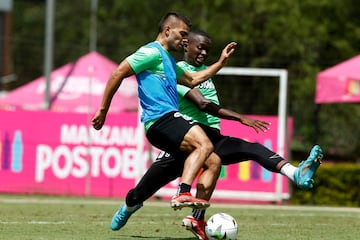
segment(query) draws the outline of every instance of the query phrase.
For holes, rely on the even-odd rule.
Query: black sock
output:
[[[181,183],[179,186],[179,191],[178,189],[179,193],[181,193],[190,192],[191,188],[191,185],[185,184],[186,183]]]
[[[193,209],[192,214],[193,217],[198,220],[204,220],[205,218],[205,211],[204,209],[200,210],[202,209]]]

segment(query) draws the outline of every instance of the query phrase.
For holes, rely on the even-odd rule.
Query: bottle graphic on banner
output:
[[[221,166],[221,169],[220,173],[219,178],[222,179],[226,178],[226,166]]]
[[[2,170],[6,170],[10,169],[10,146],[11,148],[10,138],[8,132],[6,132],[5,131],[4,136],[2,143],[2,162],[1,167],[2,165]]]
[[[243,181],[248,181],[250,178],[250,162],[248,161],[244,161],[246,162],[240,162],[239,165],[239,173],[238,178]]]
[[[23,148],[22,135],[21,131],[17,130],[14,134],[14,137],[12,145],[12,161],[11,168],[13,172],[20,172],[22,169],[22,164]]]
[[[262,177],[263,181],[268,182],[270,182],[272,178],[272,173],[268,170],[264,168],[262,170]],[[271,150],[272,150],[272,141],[270,139],[266,139],[268,140],[265,140],[264,146]]]
[[[259,171],[261,170],[261,166],[259,165],[255,162],[250,162],[250,169],[251,179],[257,180],[260,179],[260,175]]]

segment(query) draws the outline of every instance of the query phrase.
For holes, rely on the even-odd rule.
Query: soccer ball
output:
[[[224,213],[217,213],[213,215],[212,215],[207,222],[207,227],[206,225],[205,230],[207,237],[211,240],[235,240],[237,239],[238,231],[238,226],[236,221],[233,217],[228,214]]]

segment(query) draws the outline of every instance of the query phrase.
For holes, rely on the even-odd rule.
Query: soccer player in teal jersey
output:
[[[179,97],[179,105],[181,113],[186,117],[198,122],[214,145],[214,151],[221,159],[222,164],[226,165],[248,160],[254,160],[270,171],[276,172],[280,172],[296,183],[298,187],[306,189],[312,188],[313,182],[312,177],[320,163],[322,156],[321,150],[317,145],[313,148],[308,159],[300,164],[299,168],[294,167],[280,156],[258,143],[251,143],[238,138],[220,135],[220,118],[235,120],[255,129],[258,132],[268,130],[268,123],[259,120],[248,118],[242,115],[220,106],[216,90],[211,77],[208,80],[192,89],[181,85],[177,86]],[[135,188],[130,190],[126,197],[126,206],[135,207],[135,211],[141,207],[143,202],[151,196],[163,186],[181,175],[182,168],[181,161],[175,160],[184,156],[172,156],[168,153],[162,152],[150,167]],[[204,62],[211,47],[211,41],[207,34],[201,31],[191,31],[188,37],[188,41],[185,47],[184,61],[178,63],[182,68],[189,72],[193,72],[200,71],[206,68]],[[191,216],[186,216],[183,220],[183,224],[187,229],[192,231],[199,239],[207,239],[205,232],[205,210],[198,210],[194,209]],[[197,185],[197,198],[210,199],[215,186],[213,176],[204,171],[200,176]],[[123,217],[124,226],[131,214]],[[207,169],[206,162],[204,168]]]
[[[191,22],[183,15],[171,12],[167,14],[161,19],[156,40],[140,48],[133,54],[124,59],[110,76],[104,91],[101,105],[92,120],[93,127],[98,130],[102,128],[113,96],[121,84],[123,79],[131,75],[136,74],[138,85],[139,98],[142,109],[141,121],[144,123],[146,136],[151,144],[174,155],[181,155],[186,157],[183,163],[182,181],[177,192],[171,200],[171,207],[178,209],[186,206],[200,208],[205,208],[209,206],[209,201],[193,197],[190,192],[192,183],[206,160],[214,169],[220,169],[221,164],[218,156],[213,153],[213,145],[204,132],[195,122],[184,119],[179,112],[176,86],[177,82],[192,87],[204,81],[209,77],[213,75],[225,65],[229,56],[233,53],[236,46],[235,42],[230,43],[224,48],[218,61],[205,70],[197,73],[189,73],[176,66],[174,58],[169,53],[173,51],[181,51],[183,47],[183,42],[191,26]],[[121,208],[113,215],[111,227],[114,231],[120,229],[122,215],[132,211],[132,208]]]

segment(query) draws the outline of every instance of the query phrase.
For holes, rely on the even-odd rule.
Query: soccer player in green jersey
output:
[[[231,164],[249,160],[254,160],[267,169],[273,172],[281,173],[296,183],[299,188],[308,189],[313,188],[313,176],[317,169],[322,158],[322,153],[319,146],[314,146],[307,160],[303,161],[298,168],[289,163],[279,155],[260,144],[248,142],[242,139],[220,135],[220,118],[228,119],[236,121],[253,128],[258,132],[265,132],[268,128],[268,123],[260,120],[248,118],[240,114],[220,106],[216,90],[211,77],[208,80],[192,89],[182,85],[177,86],[179,98],[179,107],[182,114],[200,125],[214,145],[214,151],[221,159],[223,165]],[[182,170],[181,161],[174,160],[184,156],[172,156],[168,153],[162,152],[150,167],[135,188],[130,190],[126,197],[126,206],[136,209],[133,213],[141,207],[143,202],[151,196],[163,186],[181,175]],[[207,68],[204,64],[211,46],[211,40],[205,32],[192,30],[189,34],[187,43],[184,48],[184,61],[176,64],[189,72],[193,72],[200,71]],[[183,225],[200,239],[207,239],[205,232],[205,210],[201,209],[194,209],[192,215],[186,216],[183,220]],[[213,191],[215,186],[214,181],[218,177],[211,174],[207,174],[208,170],[205,161],[204,170],[200,176],[197,185],[197,198],[209,200]],[[131,215],[132,214],[123,217],[124,226]]]
[[[236,42],[229,43],[223,50],[218,61],[205,70],[197,73],[189,73],[176,66],[175,61],[170,52],[182,51],[184,38],[186,37],[191,26],[189,19],[182,15],[174,12],[169,12],[160,21],[156,40],[141,47],[135,52],[122,61],[116,69],[112,72],[106,85],[100,106],[92,120],[92,124],[95,129],[100,130],[105,122],[108,110],[114,95],[125,77],[135,74],[137,79],[140,104],[142,108],[141,120],[144,124],[146,137],[151,144],[174,155],[181,155],[186,157],[183,163],[182,181],[177,192],[170,201],[171,205],[174,209],[185,207],[205,208],[210,205],[208,201],[193,197],[190,192],[191,186],[203,164],[210,158],[212,167],[220,169],[221,165],[219,157],[213,153],[213,145],[204,132],[195,122],[184,119],[179,111],[178,100],[176,86],[178,82],[192,87],[204,81],[210,76],[212,76],[224,66],[236,47]],[[120,208],[113,216],[111,227],[115,231],[121,228],[122,215],[132,211],[132,208]]]

